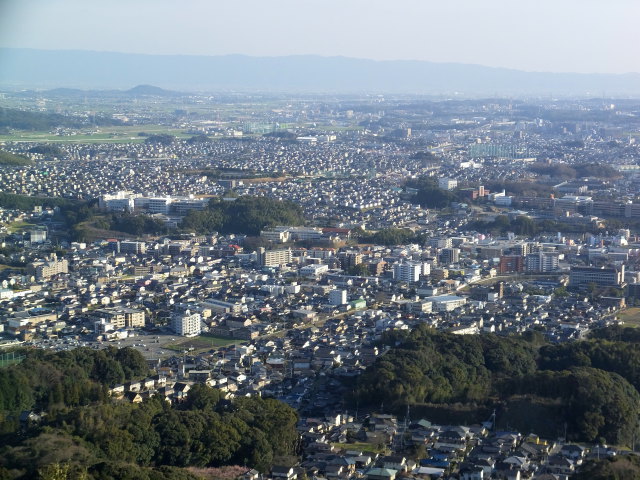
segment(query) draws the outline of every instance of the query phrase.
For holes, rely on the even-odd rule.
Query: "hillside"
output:
[[[606,441],[617,444],[631,444],[640,406],[640,353],[633,342],[596,339],[559,345],[540,345],[535,335],[526,338],[489,335],[473,336],[460,336],[431,330],[423,325],[408,334],[387,335],[386,343],[395,346],[360,377],[355,391],[349,395],[349,401],[374,407],[382,404],[400,413],[409,404],[414,412],[423,409],[448,411],[454,403],[458,411],[477,409],[476,422],[486,420],[486,410],[496,408],[498,412],[498,424],[553,437],[561,436],[564,432],[558,427],[566,425],[569,439],[590,442]]]
[[[126,381],[144,379],[150,375],[145,359],[138,351],[128,348],[95,350],[80,348],[71,351],[55,352],[39,350],[25,350],[18,352],[26,357],[21,363],[0,369],[0,478],[26,479],[41,478],[72,478],[97,479],[118,478],[171,480],[196,479],[184,467],[215,467],[244,464],[264,472],[269,470],[276,457],[295,454],[298,437],[296,429],[297,415],[293,409],[277,400],[258,397],[241,397],[227,401],[221,391],[197,383],[189,391],[187,399],[171,406],[159,392],[140,403],[125,401],[126,395],[119,401],[110,396],[108,388]],[[24,410],[44,413],[40,421],[20,426],[19,416]],[[52,475],[62,470],[64,475]]]
[[[240,55],[212,56],[146,55],[105,52],[17,49],[5,48],[0,50],[3,66],[0,72],[0,85],[10,87],[18,86],[36,88],[73,87],[80,88],[128,88],[132,85],[158,85],[164,88],[192,91],[229,89],[289,92],[339,92],[344,93],[363,92],[482,95],[509,94],[568,94],[591,95],[605,91],[610,95],[640,93],[640,74],[617,75],[531,72],[464,64],[417,61],[378,61],[340,57],[325,57],[308,55],[277,57],[252,57]]]
[[[0,128],[10,128],[18,130],[37,131],[48,131],[58,127],[78,128],[92,124],[95,125],[117,125],[123,123],[105,116],[97,115],[91,119],[45,112],[36,112],[0,107]]]
[[[18,166],[31,165],[33,162],[28,158],[20,155],[16,155],[6,151],[0,149],[0,165],[11,165]]]
[[[287,225],[296,226],[305,224],[301,206],[289,201],[281,201],[265,197],[257,197],[243,196],[234,201],[227,201],[216,198],[212,199],[205,210],[191,210],[183,220],[181,226],[184,230],[201,234],[214,232],[227,233],[241,233],[249,235],[258,235],[263,228],[279,225]]]

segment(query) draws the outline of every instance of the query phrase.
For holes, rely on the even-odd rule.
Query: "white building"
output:
[[[428,297],[423,300],[427,301],[431,301],[433,306],[433,310],[439,312],[448,311],[452,311],[466,304],[467,300],[466,298],[457,296],[449,295],[440,295],[438,296]]]
[[[544,273],[558,270],[559,266],[559,253],[555,252],[537,252],[526,255],[525,260],[525,271],[530,272],[540,272]]]
[[[99,204],[100,208],[104,208],[111,211],[126,211],[130,212],[134,210],[136,197],[137,198],[141,196],[138,194],[133,194],[132,192],[124,191],[120,191],[113,194],[107,194],[99,198]]]
[[[444,177],[446,178],[440,178],[438,182],[438,185],[440,189],[447,190],[452,190],[456,188],[457,186],[457,180]]]
[[[313,264],[302,267],[299,272],[301,276],[310,277],[316,277],[324,273],[327,273],[329,269],[328,265],[324,264]]]
[[[186,336],[198,336],[201,332],[201,315],[198,313],[191,313],[188,309],[183,313],[175,314],[172,318],[172,328],[177,335]]]
[[[332,305],[343,305],[347,304],[347,290],[337,289],[329,292],[329,303]]]
[[[398,281],[406,282],[410,283],[419,281],[420,277],[423,273],[424,264],[420,262],[402,262],[394,265],[393,266],[394,279]]]
[[[169,207],[171,203],[172,199],[169,197],[157,197],[153,198],[148,198],[147,209],[149,213],[154,214],[160,213],[165,215],[169,213]]]
[[[290,233],[286,230],[271,229],[269,230],[264,230],[260,232],[260,237],[265,239],[274,243],[285,243],[289,241],[290,237]]]

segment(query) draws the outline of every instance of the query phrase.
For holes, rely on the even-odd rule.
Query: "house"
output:
[[[158,388],[166,386],[167,380],[166,376],[160,375],[156,375],[151,378],[153,379],[155,383],[155,387]]]
[[[399,471],[403,471],[407,470],[407,459],[402,456],[396,455],[394,456],[387,456],[382,459],[382,464],[385,469],[391,469]]]
[[[125,388],[124,384],[119,384],[112,387],[109,391],[110,395],[114,396],[115,397],[120,397],[124,394]]]
[[[19,419],[21,426],[27,426],[35,424],[40,423],[44,414],[38,414],[33,411],[29,410],[25,410],[20,413]]]
[[[476,466],[472,466],[468,465],[470,466],[465,466],[460,468],[459,476],[460,480],[483,480],[489,477],[485,477],[484,470],[480,467]]]
[[[141,382],[136,381],[132,381],[125,384],[125,391],[136,392],[137,392],[141,391],[142,387],[142,386]]]
[[[553,455],[548,458],[547,466],[547,470],[549,473],[569,475],[573,474],[575,470],[575,466],[573,461],[567,458],[563,457],[559,455]]]
[[[568,444],[561,447],[560,453],[563,457],[568,458],[575,461],[580,460],[584,458],[586,454],[586,448],[579,445],[572,444]]]
[[[128,391],[124,393],[124,400],[128,401],[130,403],[140,403],[144,400],[143,399],[139,392],[132,391]]]
[[[271,474],[274,479],[278,479],[293,480],[297,478],[297,474],[293,467],[289,467],[274,465],[271,470]]]
[[[512,468],[517,469],[525,469],[529,466],[529,462],[526,458],[518,456],[511,456],[502,461],[506,464],[511,465]]]
[[[427,479],[431,479],[440,478],[444,476],[445,469],[425,466],[421,466],[413,470],[413,476],[419,477]]]
[[[149,390],[154,389],[155,385],[155,380],[152,378],[147,378],[141,382],[143,390]]]
[[[257,470],[253,469],[250,469],[242,475],[240,476],[240,480],[258,480],[260,474]]]
[[[369,480],[395,480],[397,474],[396,470],[384,468],[373,468],[366,472],[367,478]]]
[[[187,384],[182,382],[176,382],[173,387],[174,393],[174,397],[177,401],[181,401],[185,399],[188,395],[188,391],[189,391],[191,387]]]

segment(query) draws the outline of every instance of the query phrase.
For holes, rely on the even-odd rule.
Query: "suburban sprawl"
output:
[[[357,480],[450,479],[554,480],[612,478],[617,468],[640,472],[637,450],[640,416],[640,102],[622,99],[451,99],[427,97],[234,94],[209,95],[181,94],[141,85],[127,92],[29,91],[3,93],[0,102],[0,431],[0,478],[42,478],[54,468],[108,478],[198,478]]]

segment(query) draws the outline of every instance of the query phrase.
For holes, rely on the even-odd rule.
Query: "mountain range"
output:
[[[239,55],[208,56],[172,55],[151,55],[71,50],[47,50],[0,48],[0,89],[32,88],[42,89],[59,88],[108,89],[128,88],[132,85],[151,84],[167,89],[195,92],[214,91],[306,92],[315,93],[378,93],[460,95],[547,95],[640,96],[640,74],[591,74],[531,72],[466,64],[400,60],[396,61],[379,61],[341,57],[304,56],[258,57]]]

